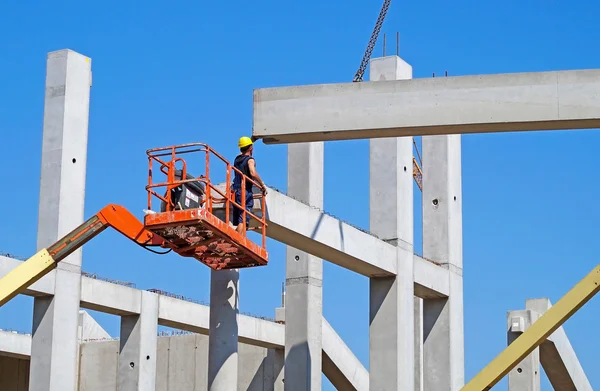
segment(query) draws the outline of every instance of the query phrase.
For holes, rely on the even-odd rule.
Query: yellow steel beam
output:
[[[471,380],[461,391],[488,391],[519,363],[588,301],[600,290],[600,265],[598,265],[584,278],[579,282],[553,306],[546,312]]]
[[[2,278],[0,280],[0,307],[9,301],[23,290],[41,278],[50,271],[55,268],[57,264],[45,248],[12,270]]]

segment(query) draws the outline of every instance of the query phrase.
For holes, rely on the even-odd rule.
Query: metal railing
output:
[[[239,208],[242,214],[243,234],[248,230],[247,224],[248,216],[258,222],[257,230],[261,231],[262,241],[262,248],[266,247],[266,210],[264,194],[253,194],[253,199],[261,201],[261,217],[246,209],[246,183],[261,188],[260,184],[252,179],[230,164],[228,160],[204,143],[190,143],[178,145],[151,149],[147,151],[149,163],[149,175],[146,189],[148,193],[148,209],[152,211],[152,202],[153,196],[164,202],[167,212],[175,210],[176,206],[171,198],[172,190],[184,184],[199,183],[204,184],[204,198],[199,201],[200,207],[205,209],[213,215],[213,204],[223,204],[225,211],[225,223],[229,223],[233,212],[232,208]],[[180,155],[195,153],[204,154],[205,167],[203,173],[196,177],[188,178],[188,164]],[[210,180],[210,164],[213,159],[224,164],[226,172],[226,187],[224,192],[215,186]],[[241,191],[240,204],[235,199],[235,193],[232,188],[232,180],[237,173],[241,178]],[[166,181],[153,183],[153,162],[160,164],[160,171],[166,175]],[[156,188],[167,188],[164,196],[157,193]],[[181,169],[175,166],[181,162]],[[176,175],[177,170],[182,175]],[[175,177],[180,176],[181,180]]]

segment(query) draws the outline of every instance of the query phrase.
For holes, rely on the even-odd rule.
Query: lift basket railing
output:
[[[246,224],[248,216],[256,222],[256,230],[261,232],[262,238],[262,247],[266,247],[266,230],[265,195],[261,193],[254,194],[253,199],[260,201],[261,217],[246,210],[246,197],[241,196],[241,204],[235,201],[235,195],[231,187],[234,173],[238,173],[242,178],[242,194],[246,194],[246,184],[250,183],[257,187],[261,187],[258,183],[233,166],[221,155],[204,143],[191,143],[151,149],[147,151],[149,165],[148,184],[146,188],[148,195],[148,210],[152,210],[152,201],[154,196],[162,202],[161,207],[161,212],[168,212],[180,209],[188,209],[192,206],[206,209],[209,213],[214,214],[217,210],[224,211],[225,222],[230,222],[233,211],[236,207],[242,210],[244,234],[248,228]],[[210,168],[211,158],[223,163],[226,167],[226,183],[224,192],[212,183],[210,179]],[[189,173],[197,169],[190,170],[185,159],[180,156],[193,153],[198,154],[204,154],[204,172],[195,177]],[[153,168],[153,162],[158,163],[160,170],[166,177],[166,181],[154,183]],[[187,190],[183,197],[186,203],[191,198],[189,205],[181,205],[181,197],[176,204],[174,197]],[[158,193],[157,188],[165,188],[165,193],[162,195]]]

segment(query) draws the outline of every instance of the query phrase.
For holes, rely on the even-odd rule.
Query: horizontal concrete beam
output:
[[[82,276],[82,307],[116,315],[138,314],[141,309],[141,290]],[[331,327],[327,321],[323,318],[323,353],[328,359],[328,372],[331,376],[335,373],[339,380],[351,385],[357,390],[366,390],[365,385],[369,384],[367,371]],[[207,306],[159,294],[159,305],[158,322],[162,325],[205,335],[209,334],[209,316],[210,310]],[[285,325],[245,315],[238,315],[239,329],[239,342],[266,348],[285,348]],[[31,336],[0,331],[0,354],[18,356],[22,358],[28,358],[30,354]],[[54,287],[54,276],[47,275],[22,293],[26,295],[51,295],[49,287]],[[0,279],[23,261],[0,256]]]
[[[449,296],[449,285],[450,271],[427,260],[426,260],[415,254],[413,257],[414,261],[413,273],[414,275],[414,295],[421,298],[425,299],[444,298]]]
[[[205,335],[209,334],[209,317],[210,311],[209,307],[195,303],[176,299],[166,296],[160,296],[159,303],[159,316],[158,323],[162,325]],[[265,320],[244,315],[238,315],[238,341],[246,344],[268,348],[280,348],[284,346],[284,327],[280,324]]]
[[[0,355],[22,359],[29,359],[31,352],[31,334],[19,334],[15,332],[0,330]]]
[[[571,129],[600,128],[600,70],[585,70],[446,77],[354,83],[328,84],[258,89],[254,91],[253,135],[268,144],[428,135]]]
[[[319,210],[290,197],[270,187],[266,198],[267,236],[273,239],[296,248],[357,273],[370,277],[392,276],[397,274],[396,259],[396,247],[363,230],[357,228]],[[414,266],[415,295],[424,298],[448,297],[449,271],[414,254]],[[223,205],[213,204],[214,213],[224,220]],[[261,217],[261,202],[257,201],[252,212]],[[224,190],[224,184],[220,184],[216,187]],[[250,225],[257,226],[252,221]]]
[[[82,276],[81,307],[115,315],[124,315],[139,314],[141,307],[141,290],[104,281]],[[159,299],[159,324],[197,333],[208,335],[209,325],[209,307],[199,304],[161,295]],[[270,348],[275,347],[282,347],[284,343],[283,327],[279,324],[265,320],[244,315],[239,315],[239,339],[242,343]],[[51,295],[53,290],[48,289],[54,286],[54,276],[49,274],[41,279],[22,293],[26,295]],[[22,263],[22,261],[5,257],[0,257],[0,278]]]

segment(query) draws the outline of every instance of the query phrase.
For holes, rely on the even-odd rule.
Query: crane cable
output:
[[[391,0],[384,0],[382,8],[380,12],[374,29],[371,36],[359,68],[356,73],[353,82],[363,82],[363,76],[375,45],[383,23],[390,5]]]

